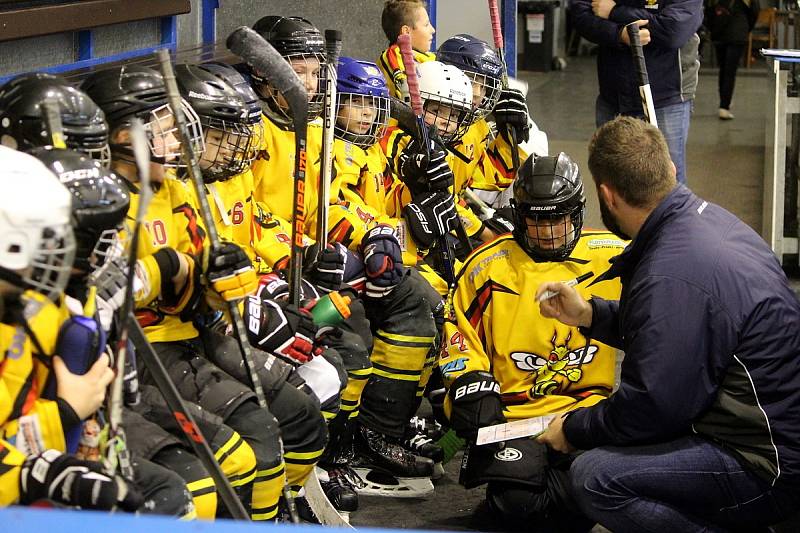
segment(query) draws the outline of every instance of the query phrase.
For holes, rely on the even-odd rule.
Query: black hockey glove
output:
[[[514,230],[513,219],[511,209],[509,206],[495,210],[491,218],[484,220],[484,224],[494,233],[498,235],[511,232]]]
[[[406,147],[401,156],[400,175],[401,180],[408,186],[413,196],[426,192],[439,191],[446,191],[453,185],[454,175],[446,160],[446,153],[440,149],[433,150],[427,155],[419,149],[419,143],[413,139]]]
[[[116,258],[104,265],[90,277],[90,281],[96,288],[96,305],[101,324],[105,332],[110,330],[115,312],[123,305],[129,269],[125,260],[121,258]]]
[[[420,249],[429,249],[435,241],[456,227],[457,216],[454,199],[449,194],[440,192],[431,192],[423,195],[406,205],[403,210],[403,216],[411,234]]]
[[[366,296],[374,298],[379,298],[390,293],[402,278],[405,271],[402,261],[402,251],[393,229],[390,225],[381,224],[368,231],[362,239],[360,247],[364,259],[366,275]]]
[[[316,285],[320,289],[326,293],[340,289],[343,281],[347,256],[345,247],[338,243],[329,243],[320,254],[318,242],[304,249],[303,275]]]
[[[222,241],[218,249],[207,251],[204,263],[204,269],[213,290],[218,293],[224,301],[235,301],[255,292],[258,285],[258,280],[250,259],[243,249],[235,243]]]
[[[40,500],[50,500],[63,505],[85,509],[109,511],[117,508],[130,512],[138,510],[145,500],[134,487],[119,476],[112,477],[104,473],[101,463],[93,461],[84,461],[56,450],[50,449],[38,455],[28,457],[22,467],[20,477],[20,503],[28,505]]]
[[[500,396],[500,386],[491,374],[483,371],[473,371],[460,376],[451,385],[448,392],[452,405],[450,418],[451,426],[458,436],[470,442],[474,442],[479,428],[507,422],[502,411],[502,404]]]
[[[252,346],[272,354],[281,359],[293,365],[298,366],[310,361],[317,353],[314,343],[317,332],[317,328],[310,313],[306,309],[301,309],[285,301],[268,299],[263,300],[256,296],[248,296],[245,301],[243,318],[246,324],[248,340]]]
[[[509,88],[502,91],[493,111],[498,131],[507,139],[507,128],[511,128],[514,130],[517,142],[529,141],[529,115],[526,103],[525,97],[521,91]]]

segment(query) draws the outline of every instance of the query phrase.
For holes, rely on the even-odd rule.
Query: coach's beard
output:
[[[602,222],[608,230],[623,240],[631,240],[631,237],[624,232],[604,202],[601,195],[598,195],[598,198]]]

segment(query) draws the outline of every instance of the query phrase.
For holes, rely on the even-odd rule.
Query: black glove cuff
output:
[[[80,424],[81,420],[77,413],[74,410],[68,403],[67,401],[61,398],[57,398],[56,401],[62,427],[65,432],[70,430],[79,424]]]

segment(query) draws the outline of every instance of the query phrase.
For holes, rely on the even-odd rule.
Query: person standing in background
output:
[[[735,83],[737,70],[750,33],[755,25],[759,10],[758,0],[709,0],[705,12],[705,25],[709,28],[717,57],[719,68],[719,119],[724,120],[731,120],[735,117],[730,110]]]

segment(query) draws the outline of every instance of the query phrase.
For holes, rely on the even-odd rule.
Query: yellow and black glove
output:
[[[222,299],[228,302],[241,299],[255,292],[258,287],[257,275],[250,259],[241,247],[234,243],[222,241],[219,246],[206,253],[204,264],[204,271],[211,287]]]

